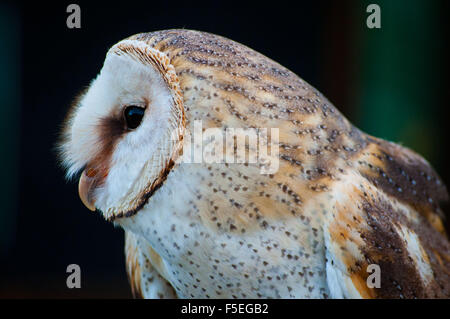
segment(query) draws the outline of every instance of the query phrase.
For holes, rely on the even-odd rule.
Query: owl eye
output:
[[[144,115],[145,109],[141,107],[135,106],[128,106],[124,111],[124,115],[126,122],[127,128],[132,129],[133,129],[137,128],[140,124]]]

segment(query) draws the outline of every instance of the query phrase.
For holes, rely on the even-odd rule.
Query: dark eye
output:
[[[140,124],[144,115],[145,109],[141,107],[135,106],[128,106],[124,111],[124,115],[126,122],[127,126],[129,129],[133,129],[137,128]]]

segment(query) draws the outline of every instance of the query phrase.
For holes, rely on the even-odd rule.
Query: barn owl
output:
[[[443,226],[440,204],[448,198],[445,186],[427,161],[409,149],[364,133],[352,125],[321,93],[289,70],[250,48],[217,35],[187,30],[166,30],[134,35],[113,45],[107,53],[102,70],[86,91],[76,99],[67,117],[60,144],[61,158],[69,178],[79,174],[79,196],[87,208],[102,214],[104,218],[125,230],[126,266],[133,295],[148,298],[450,298],[450,245]],[[278,165],[270,174],[261,172],[262,163],[182,161],[187,137],[199,120],[202,126],[201,132],[212,127],[223,131],[229,128],[279,130],[276,142]],[[378,266],[379,284],[369,285],[373,265]]]

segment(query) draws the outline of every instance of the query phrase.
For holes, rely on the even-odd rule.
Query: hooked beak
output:
[[[97,173],[94,169],[90,168],[84,170],[79,180],[78,190],[80,198],[82,202],[89,210],[94,211],[96,210],[95,205],[95,200],[93,196],[94,187],[96,183],[96,177]]]

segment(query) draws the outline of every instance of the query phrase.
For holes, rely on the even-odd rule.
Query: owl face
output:
[[[180,91],[175,72],[163,54],[138,41],[125,40],[117,44],[109,50],[101,71],[85,93],[80,96],[74,104],[66,122],[60,147],[62,160],[69,178],[82,171],[79,181],[79,195],[85,205],[92,210],[99,209],[109,219],[132,215],[140,209],[166,178],[179,152],[184,128],[184,116]]]

